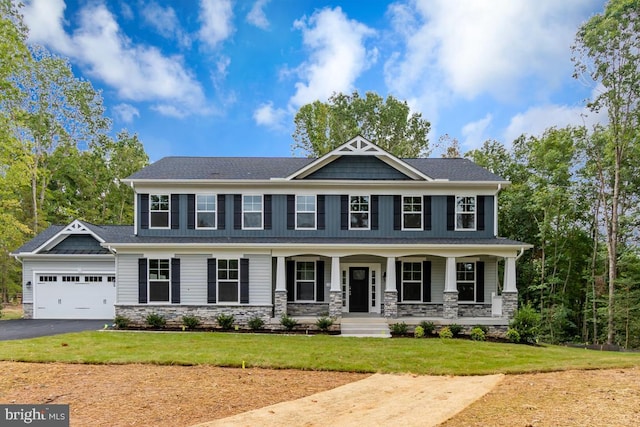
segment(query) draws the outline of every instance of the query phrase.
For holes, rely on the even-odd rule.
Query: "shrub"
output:
[[[199,326],[201,322],[200,321],[197,317],[188,315],[186,315],[182,317],[182,324],[188,329],[195,329]]]
[[[224,330],[228,330],[232,329],[235,318],[232,314],[219,314],[216,318],[216,320],[219,326]]]
[[[126,316],[117,315],[114,320],[114,324],[115,328],[120,329],[125,329],[129,326],[131,322],[129,318],[125,317]]]
[[[248,325],[251,330],[259,330],[263,329],[265,323],[263,319],[257,316],[254,317],[253,317],[248,321]]]
[[[161,328],[165,326],[166,325],[166,321],[165,317],[156,313],[150,313],[146,318],[146,324],[154,328]]]
[[[316,320],[316,325],[322,332],[327,332],[334,322],[331,318],[324,316],[321,317]]]
[[[420,327],[422,327],[424,332],[425,337],[433,334],[436,328],[435,324],[433,322],[429,321],[424,321],[420,322]]]
[[[520,337],[520,341],[523,342],[532,344],[537,342],[541,319],[540,315],[528,302],[528,304],[520,308],[516,313],[513,320],[511,321],[509,327],[517,331]]]
[[[298,324],[296,320],[291,317],[287,316],[289,315],[284,314],[281,318],[280,322],[282,326],[284,326],[287,331],[292,331],[297,325]]]
[[[422,326],[416,326],[416,328],[414,330],[414,337],[417,338],[423,338],[425,334],[425,332]]]
[[[406,334],[408,330],[408,325],[404,322],[400,322],[402,323],[395,323],[391,325],[391,330],[392,334],[397,335],[404,335]]]
[[[451,327],[443,327],[439,332],[439,337],[443,339],[448,339],[453,338],[453,334],[450,328]]]
[[[514,343],[518,343],[522,340],[521,339],[520,335],[517,330],[510,328],[508,328],[506,335],[506,337],[510,342]]]
[[[481,328],[479,327],[475,327],[471,329],[470,334],[471,339],[477,341],[484,341],[486,340],[486,336],[485,331]]]
[[[456,324],[451,324],[450,326],[449,324],[449,329],[454,337],[455,337],[459,336],[463,329],[464,328],[460,325]]]
[[[475,325],[474,328],[478,328],[482,330],[484,332],[485,336],[489,333],[489,327],[485,325]]]

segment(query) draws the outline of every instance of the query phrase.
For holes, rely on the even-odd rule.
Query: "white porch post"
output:
[[[502,294],[503,304],[503,316],[507,318],[513,318],[518,304],[518,296],[516,280],[516,256],[512,257],[505,257],[504,282],[504,286]]]
[[[458,318],[458,295],[456,279],[456,257],[446,257],[445,287],[443,297],[443,317],[447,319],[454,319]]]
[[[341,291],[340,274],[340,257],[332,257],[331,272],[331,285],[330,289],[333,293],[333,291]]]
[[[387,318],[396,318],[398,315],[398,310],[397,301],[398,299],[396,285],[396,257],[388,257],[387,259],[385,288],[384,297],[384,316]]]
[[[456,259],[453,257],[447,257],[446,260],[445,285],[445,292],[457,292],[456,277]]]
[[[330,284],[329,307],[329,315],[333,318],[340,318],[342,314],[342,293],[340,277],[340,257],[334,256],[331,261],[331,280]]]
[[[285,256],[278,256],[276,264],[276,286],[274,298],[274,317],[279,318],[287,314],[287,294],[286,281]]]

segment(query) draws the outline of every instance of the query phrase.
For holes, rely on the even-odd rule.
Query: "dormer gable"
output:
[[[79,220],[75,220],[71,223],[63,228],[43,244],[33,251],[33,253],[86,253],[97,254],[110,253],[99,245],[105,241],[100,236],[90,229],[88,225]]]

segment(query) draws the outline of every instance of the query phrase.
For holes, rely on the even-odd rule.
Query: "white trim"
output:
[[[317,195],[311,194],[294,194],[294,206],[295,226],[295,230],[317,230],[318,220],[318,202]],[[298,211],[298,197],[314,197],[314,212],[308,211]],[[314,215],[314,227],[300,227],[298,224],[298,213],[304,214],[308,214],[313,213]]]
[[[264,194],[241,194],[241,230],[264,230],[264,212],[265,208],[264,201]],[[261,202],[260,217],[260,227],[246,227],[244,221],[245,208],[244,210],[245,197],[260,197]],[[259,211],[247,211],[247,213],[256,213]]]
[[[454,231],[461,231],[472,232],[477,231],[477,225],[478,217],[477,219],[478,208],[478,204],[477,195],[473,195],[455,194],[454,215]],[[474,209],[473,214],[474,222],[473,220],[474,225],[473,228],[458,228],[458,215],[469,215],[472,213],[466,212],[458,212],[458,198],[469,198],[473,196],[474,202]]]
[[[149,193],[149,198],[148,227],[151,231],[151,229],[160,229],[164,230],[171,229],[171,211],[172,213],[171,206],[171,193]],[[168,200],[168,210],[166,211],[167,215],[167,226],[163,227],[153,226],[151,218],[152,214],[152,208],[151,210],[152,203],[151,198],[154,196],[160,197],[167,196]],[[156,210],[155,212],[160,213],[164,213],[164,210]]]
[[[385,289],[382,279],[382,266],[378,263],[340,263],[340,272],[341,278],[346,270],[346,299],[345,304],[342,308],[342,312],[349,313],[350,297],[350,283],[349,268],[353,267],[360,268],[368,268],[369,272],[368,276],[367,301],[368,313],[380,313],[381,311],[380,307],[384,299],[384,293]],[[372,306],[372,281],[374,276],[371,271],[375,271],[376,287],[376,305]]]
[[[194,215],[195,215],[194,220],[194,228],[198,230],[217,230],[218,222],[218,217],[217,219],[218,211],[218,198],[216,193],[206,193],[195,193],[194,196],[195,200]],[[214,198],[215,210],[211,211],[210,210],[206,211],[198,211],[198,196],[213,196]],[[198,227],[198,212],[207,213],[214,213],[214,217],[215,225],[214,227]]]
[[[371,215],[372,195],[356,195],[350,194],[346,197],[348,197],[348,215],[347,219],[348,223],[348,230],[360,231],[364,231],[371,230],[371,226],[372,214]],[[365,211],[352,211],[351,208],[352,204],[351,199],[353,197],[367,197],[367,202],[368,210],[366,211],[367,215],[367,227],[352,227],[351,222],[351,217],[352,213],[362,213]]]
[[[401,198],[401,204],[400,208],[401,216],[401,231],[424,231],[424,213],[425,209],[424,202],[424,196],[420,195],[408,195],[404,194],[400,196]],[[419,227],[413,228],[406,228],[405,226],[404,197],[420,198],[420,203],[421,209],[419,213],[420,217],[420,222]],[[408,214],[412,214],[409,211]],[[415,214],[415,212],[412,213]]]

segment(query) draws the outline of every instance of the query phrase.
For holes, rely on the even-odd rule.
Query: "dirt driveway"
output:
[[[242,421],[226,418],[260,408],[264,417],[250,423],[265,425],[268,418],[277,415],[281,407],[265,407],[305,397],[310,407],[349,401],[363,405],[340,414],[339,408],[330,409],[319,418],[289,420],[288,425],[343,425],[347,423],[371,424],[366,417],[372,414],[383,424],[426,425],[440,409],[454,401],[461,409],[469,402],[455,402],[483,378],[491,379],[485,386],[497,383],[493,389],[446,422],[443,426],[634,426],[640,424],[640,368],[481,377],[418,377],[282,370],[246,369],[229,369],[206,366],[98,365],[40,364],[0,362],[0,403],[70,403],[71,426],[187,426],[217,420],[223,425],[243,425]],[[411,403],[430,390],[438,390],[420,408],[410,408]],[[349,384],[327,399],[317,393]],[[382,414],[375,414],[380,403],[392,403]],[[375,399],[365,399],[371,389],[380,392]],[[300,408],[301,401],[286,404]],[[418,423],[412,422],[411,415],[418,415]],[[400,419],[390,420],[396,414]],[[354,398],[364,394],[364,399]]]

